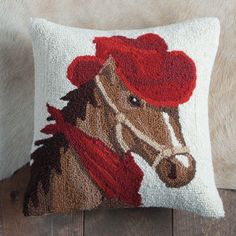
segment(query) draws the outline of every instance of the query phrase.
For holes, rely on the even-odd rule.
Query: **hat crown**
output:
[[[129,38],[123,36],[101,37],[96,37],[93,41],[96,45],[96,51],[94,56],[79,56],[72,62],[68,69],[68,78],[72,83],[78,87],[92,79],[98,74],[106,60],[111,56],[114,60],[116,65],[116,72],[118,76],[132,92],[152,105],[159,107],[176,106],[189,100],[196,85],[196,69],[194,61],[182,51],[168,51],[168,47],[164,39],[156,34],[149,33],[140,36],[135,39]]]

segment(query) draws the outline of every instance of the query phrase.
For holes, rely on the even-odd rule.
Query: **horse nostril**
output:
[[[169,171],[168,176],[168,177],[172,179],[176,179],[177,177],[176,168],[176,164],[174,163],[170,163],[172,162],[168,160],[169,164],[168,173]]]

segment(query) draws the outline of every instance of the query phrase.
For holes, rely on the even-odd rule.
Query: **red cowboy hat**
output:
[[[182,51],[167,51],[168,47],[164,39],[155,34],[144,34],[135,39],[130,39],[122,36],[104,37],[96,37],[93,42],[96,44],[96,52],[95,56],[80,56],[74,59],[68,68],[68,79],[75,85],[79,87],[96,76],[109,56],[112,56],[116,65],[116,72],[119,77],[124,83],[130,91],[150,104],[158,107],[177,106],[189,100],[195,87],[196,81],[196,68],[193,60]]]

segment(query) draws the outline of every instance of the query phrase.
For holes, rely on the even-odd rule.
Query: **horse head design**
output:
[[[40,206],[45,205],[53,211],[69,210],[75,207],[85,209],[99,206],[104,203],[104,195],[110,202],[118,199],[119,204],[128,205],[142,205],[138,193],[143,174],[130,155],[137,152],[156,172],[160,179],[167,187],[178,188],[187,184],[195,177],[195,162],[185,141],[181,126],[178,107],[183,103],[189,100],[195,86],[196,72],[194,62],[182,51],[167,51],[168,47],[164,40],[157,35],[151,34],[146,34],[134,39],[119,36],[95,38],[96,56],[79,56],[69,65],[67,77],[77,88],[61,99],[69,102],[61,111],[48,105],[48,110],[51,115],[48,120],[55,120],[56,124],[46,126],[41,132],[54,135],[50,139],[36,141],[35,145],[41,145],[32,155],[34,162],[31,168],[31,179],[25,197],[24,210],[25,214],[33,213],[38,214]],[[78,189],[69,190],[63,195],[60,183],[68,183],[69,167],[74,169],[73,181],[78,181]],[[117,189],[121,187],[128,191],[125,187],[124,181],[129,181],[130,188],[134,187],[134,193],[130,191],[131,198]],[[51,194],[57,203],[46,203],[42,196],[47,194]],[[66,195],[76,199],[74,204],[65,204]],[[89,201],[87,196],[92,193],[96,196],[94,200]],[[85,187],[81,187],[80,179],[83,179]],[[60,191],[61,198],[56,194]],[[49,182],[50,178],[52,180],[51,187]],[[50,165],[45,170],[46,164]],[[122,187],[117,182],[123,183]],[[44,175],[44,179],[40,178]]]
[[[190,182],[194,176],[195,170],[195,162],[186,145],[179,120],[178,107],[156,107],[148,103],[135,95],[129,90],[125,86],[115,73],[115,62],[111,56],[106,62],[100,73],[96,76],[95,81],[98,91],[102,96],[103,102],[107,108],[107,112],[112,119],[110,127],[112,131],[108,136],[110,136],[112,145],[116,152],[121,153],[125,153],[129,151],[137,153],[145,159],[156,171],[162,181],[169,187],[180,187]]]

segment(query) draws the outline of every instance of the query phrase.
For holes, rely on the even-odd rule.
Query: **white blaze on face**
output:
[[[181,146],[181,145],[177,138],[176,137],[174,130],[171,124],[170,125],[169,116],[166,112],[162,112],[162,113],[165,123],[167,126],[170,133],[171,138],[173,146],[177,146],[175,147]]]
[[[166,112],[162,112],[165,123],[167,126],[170,133],[171,138],[173,146],[178,147],[178,146],[182,146],[181,144],[178,140],[176,136],[173,128],[171,124],[170,125],[169,116]],[[189,167],[189,161],[187,156],[186,155],[182,155],[180,154],[175,156],[186,168]]]

